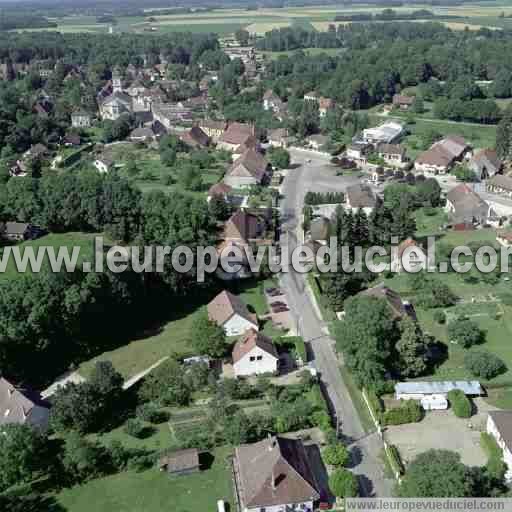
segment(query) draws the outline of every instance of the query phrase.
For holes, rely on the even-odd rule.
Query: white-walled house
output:
[[[234,372],[237,377],[275,373],[278,371],[279,357],[276,349],[271,339],[251,328],[234,346],[232,354]]]
[[[214,298],[207,306],[208,314],[210,320],[214,321],[219,325],[223,327],[227,336],[238,336],[250,329],[259,330],[257,316],[249,312],[246,305],[239,297],[234,295],[227,291],[223,291]]]
[[[493,436],[503,452],[503,459],[507,467],[507,471],[505,477],[508,481],[512,481],[512,411],[493,411],[489,413],[487,423],[487,433]]]

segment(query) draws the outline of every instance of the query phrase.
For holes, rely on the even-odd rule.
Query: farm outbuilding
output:
[[[179,476],[186,475],[200,471],[199,452],[197,449],[186,449],[169,453],[161,457],[158,464],[160,471],[164,471],[173,476]]]
[[[483,394],[482,387],[478,381],[438,381],[436,382],[404,382],[395,384],[395,394],[397,400],[405,399],[406,400],[410,399],[421,400],[427,396],[439,396],[446,397],[451,390],[459,390],[468,396],[479,396]]]
[[[421,400],[421,405],[425,411],[432,410],[446,410],[448,407],[448,401],[446,397],[442,395],[426,395]]]

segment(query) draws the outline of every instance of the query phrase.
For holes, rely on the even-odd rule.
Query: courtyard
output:
[[[398,448],[402,461],[406,465],[422,452],[433,449],[440,449],[454,451],[460,455],[463,463],[469,466],[484,466],[488,459],[480,444],[480,433],[485,431],[488,411],[495,410],[481,399],[475,399],[474,404],[477,412],[474,416],[468,419],[457,418],[451,409],[444,411],[430,411],[425,413],[425,417],[421,422],[387,427],[385,433],[386,440]]]

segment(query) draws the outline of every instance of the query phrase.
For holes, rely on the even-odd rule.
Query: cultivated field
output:
[[[384,7],[370,4],[358,6],[326,6],[267,8],[250,11],[243,9],[218,9],[206,12],[170,15],[159,15],[157,10],[146,9],[148,16],[118,17],[113,32],[160,33],[181,31],[200,32],[213,32],[223,35],[231,34],[242,27],[257,35],[262,35],[268,31],[304,22],[309,23],[314,30],[325,31],[330,24],[342,24],[334,21],[337,14],[380,13]],[[396,12],[409,13],[418,9],[428,9],[438,16],[451,17],[440,21],[454,30],[463,30],[467,27],[472,30],[477,30],[482,27],[497,28],[512,28],[512,5],[505,0],[493,2],[475,3],[453,7],[443,7],[427,5],[418,5],[393,8]],[[107,33],[110,25],[97,22],[95,16],[85,16],[81,15],[55,19],[58,24],[57,30],[64,32],[74,32]],[[54,29],[35,29],[39,30],[56,30]]]

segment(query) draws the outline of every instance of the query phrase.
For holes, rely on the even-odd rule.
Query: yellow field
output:
[[[152,12],[138,18],[119,18],[119,24],[113,29],[117,32],[139,32],[148,24],[147,19],[152,16],[156,20],[150,23],[160,32],[190,30],[194,32],[204,32],[208,30],[208,25],[212,25],[212,30],[224,36],[239,27],[246,28],[249,32],[260,36],[271,30],[290,26],[296,20],[309,21],[316,30],[326,31],[331,24],[338,26],[349,22],[334,22],[335,15],[346,13],[373,13],[382,12],[383,7],[363,4],[355,6],[320,6],[277,8],[264,8],[252,11],[244,9],[219,9],[211,11],[171,15]],[[467,20],[443,22],[446,26],[454,30],[477,30],[483,27],[498,29],[495,25],[506,26],[506,24],[499,23],[495,20],[503,11],[506,15],[512,15],[512,3],[504,6],[484,4],[470,4],[452,7],[441,7],[417,4],[419,5],[392,8],[398,12],[410,12],[420,9],[428,9],[437,15],[456,16],[464,18],[478,18],[475,25],[468,24]],[[57,29],[36,29],[37,31],[46,30],[57,30],[63,32],[78,32],[103,33],[109,30],[104,24],[95,24],[95,16],[90,16],[72,16],[55,20],[58,24]],[[479,19],[489,17],[488,26],[485,19]]]
[[[484,27],[489,29],[492,30],[502,30],[502,29],[498,27],[478,25],[467,24],[462,22],[443,22],[444,25],[453,30],[465,30],[467,27],[469,31],[470,30],[477,31]]]

